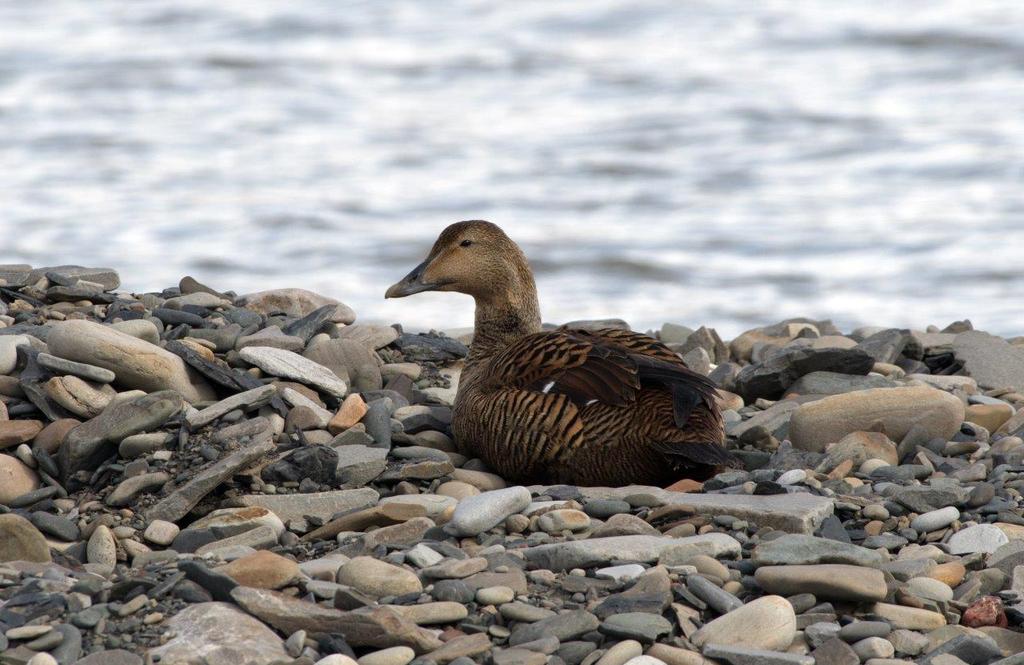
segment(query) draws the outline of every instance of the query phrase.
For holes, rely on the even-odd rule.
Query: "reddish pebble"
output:
[[[665,489],[669,491],[685,493],[702,491],[703,483],[690,479],[682,479],[665,488]]]
[[[995,626],[1005,628],[1008,624],[1007,618],[1003,610],[1002,602],[998,598],[991,596],[986,596],[976,601],[964,612],[961,623],[965,626],[972,628],[977,628],[985,626]]]

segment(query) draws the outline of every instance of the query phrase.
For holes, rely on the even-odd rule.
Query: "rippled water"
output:
[[[103,264],[120,269],[126,288],[155,290],[189,273],[221,290],[303,286],[342,298],[366,318],[444,327],[471,323],[470,301],[436,294],[385,303],[382,291],[418,261],[443,225],[464,218],[490,218],[522,243],[537,268],[546,320],[620,316],[640,328],[669,321],[715,325],[725,334],[792,315],[831,317],[846,326],[867,322],[921,326],[969,316],[979,326],[1006,334],[1024,334],[1024,3],[1014,0],[864,2],[719,0],[448,2],[226,1],[0,0],[0,262]]]

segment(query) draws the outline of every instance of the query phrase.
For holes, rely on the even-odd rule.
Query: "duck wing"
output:
[[[677,427],[683,428],[694,408],[702,403],[715,410],[716,387],[710,380],[688,369],[678,356],[658,341],[646,335],[615,329],[592,331],[572,329],[558,329],[533,334],[525,337],[495,357],[490,363],[487,384],[493,389],[510,387],[541,393],[566,395],[580,408],[595,402],[613,406],[625,406],[635,403],[641,389],[646,386],[660,386],[671,392],[674,418]]]

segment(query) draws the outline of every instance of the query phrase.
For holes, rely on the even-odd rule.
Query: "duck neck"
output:
[[[494,297],[478,296],[476,300],[474,337],[467,360],[467,364],[490,358],[526,336],[541,331],[541,321],[536,288],[531,275],[527,281],[521,280],[513,287]]]

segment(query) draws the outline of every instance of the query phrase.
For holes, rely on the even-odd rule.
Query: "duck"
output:
[[[512,482],[585,486],[668,485],[683,479],[703,481],[736,462],[724,445],[724,431],[715,383],[684,365],[682,358],[654,337],[622,328],[542,328],[538,292],[532,270],[522,250],[499,226],[481,219],[454,223],[443,230],[424,261],[386,291],[385,298],[401,298],[424,292],[457,292],[475,298],[474,332],[452,407],[451,429],[456,448],[464,455],[481,459],[488,467]]]

